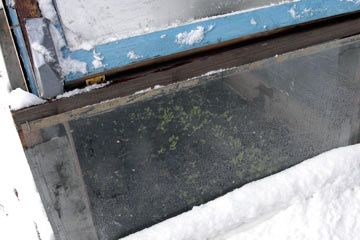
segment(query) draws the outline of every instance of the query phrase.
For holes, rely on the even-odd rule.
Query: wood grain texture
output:
[[[269,32],[264,35],[249,39],[250,38],[243,39],[226,46],[221,45],[216,48],[212,48],[205,52],[195,53],[189,56],[179,56],[179,58],[160,63],[127,70],[120,74],[116,73],[111,73],[106,76],[115,82],[104,88],[95,90],[87,93],[72,97],[50,102],[49,103],[20,110],[12,113],[16,124],[17,125],[35,120],[62,113],[86,106],[94,104],[107,100],[125,96],[135,93],[136,91],[157,85],[166,85],[184,80],[201,75],[209,71],[243,65],[284,53],[326,42],[355,35],[360,33],[360,12],[309,24],[304,24],[284,29],[280,32]]]

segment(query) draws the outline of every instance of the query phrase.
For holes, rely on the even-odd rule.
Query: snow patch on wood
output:
[[[133,94],[134,95],[142,94],[150,91],[153,90],[159,89],[163,87],[162,85],[155,85],[157,86],[147,88],[147,89],[142,90],[138,91]]]
[[[34,95],[19,88],[15,89],[16,90],[11,91],[9,95],[8,96],[8,102],[10,109],[14,111],[22,109],[28,107],[41,104],[46,103],[46,101]]]
[[[189,31],[191,32],[186,32],[180,33],[176,35],[176,43],[184,45],[192,45],[198,43],[200,43],[204,38],[204,33],[205,35],[204,28],[205,27],[200,26],[196,26],[198,27],[194,30]]]
[[[252,17],[250,22],[252,25],[256,25],[257,23],[255,19],[253,18]]]
[[[301,16],[297,13],[295,9],[296,7],[296,5],[295,5],[288,11],[294,19],[299,19]]]
[[[104,58],[105,57],[101,57],[101,54],[96,52],[95,48],[93,51],[93,56],[94,60],[92,62],[93,67],[96,69],[101,68],[106,66],[102,63],[102,61]]]
[[[75,73],[80,72],[85,75],[87,72],[87,64],[84,62],[72,59],[71,57],[64,58],[61,49],[66,46],[65,42],[59,31],[54,25],[50,25],[50,30],[55,47],[60,67],[60,71],[63,78],[71,73]]]
[[[137,54],[133,51],[129,51],[131,52],[128,52],[127,57],[132,60],[136,60],[143,57],[143,56]]]
[[[75,89],[71,91],[69,91],[57,96],[56,99],[59,99],[71,97],[76,95],[92,91],[92,90],[102,88],[110,84],[111,83],[110,81],[105,83],[99,84],[94,84],[81,89]]]

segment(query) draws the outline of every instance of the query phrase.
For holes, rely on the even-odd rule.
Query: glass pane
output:
[[[160,30],[177,25],[182,25],[195,20],[258,7],[281,3],[281,0],[225,0],[221,1],[215,0],[122,0],[89,0],[85,1],[79,0],[63,0],[55,2],[64,28],[66,38],[70,48],[75,48],[83,43],[93,42],[97,44],[126,38]],[[79,8],[83,14],[79,16]]]
[[[71,115],[70,120],[62,120],[65,127],[52,133],[49,129],[43,127],[38,135],[57,145],[61,138],[68,138],[68,148],[73,149],[73,156],[66,158],[60,150],[65,146],[63,142],[55,152],[39,148],[46,143],[34,144],[30,158],[58,154],[63,161],[75,161],[80,167],[83,181],[90,204],[93,223],[101,239],[116,239],[162,221],[222,195],[249,182],[273,174],[329,149],[359,142],[359,99],[360,82],[359,67],[360,43],[356,38],[315,47],[245,66],[162,88],[155,96],[138,95],[125,98],[122,104],[112,105],[106,111],[101,107],[109,103],[100,104],[98,112]],[[29,142],[34,133],[26,136]]]

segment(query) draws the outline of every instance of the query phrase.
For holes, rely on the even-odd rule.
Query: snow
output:
[[[110,81],[105,83],[99,84],[94,84],[81,89],[75,89],[71,91],[69,91],[57,96],[56,99],[66,98],[70,97],[83,93],[90,92],[92,90],[102,88],[110,84],[112,82]]]
[[[356,239],[360,230],[360,179],[360,144],[330,151],[308,160],[298,165],[274,175],[248,184],[226,195],[199,207],[195,207],[190,211],[124,238],[126,240],[145,239],[156,239],[160,235],[162,240],[173,239],[181,240],[186,239],[200,240],[205,239],[227,240],[238,239],[349,239]]]
[[[15,0],[6,0],[6,5],[12,8],[16,7],[15,6]]]
[[[84,62],[72,59],[71,57],[64,58],[61,49],[65,46],[65,42],[61,35],[59,31],[54,25],[50,25],[50,32],[55,46],[56,54],[57,55],[60,67],[60,71],[63,78],[71,73],[75,73],[80,72],[85,75],[87,72],[87,64]]]
[[[24,108],[32,106],[41,104],[46,103],[46,101],[34,95],[19,88],[18,88],[14,90],[10,92],[11,93],[7,96],[8,98],[8,103],[10,107],[11,110],[15,111]]]
[[[93,56],[94,60],[92,62],[94,68],[96,69],[101,68],[106,66],[102,63],[102,61],[104,58],[105,57],[101,57],[101,54],[96,52],[95,48],[93,51]]]
[[[38,0],[39,7],[41,10],[42,16],[48,19],[54,24],[56,24],[58,20],[57,13],[55,9],[53,4],[53,0]]]
[[[357,239],[360,228],[360,176],[360,144],[330,151],[270,177],[251,183],[224,196],[181,215],[124,238],[128,240],[137,239],[167,239],[254,239]],[[9,104],[12,110],[16,110],[33,105],[45,103],[45,101],[17,88],[8,95],[1,93],[0,106],[0,130],[3,136],[0,140],[0,151],[4,160],[0,169],[0,239],[21,239],[38,240],[37,228],[42,240],[53,239],[53,235],[31,175],[21,144],[6,104]],[[87,73],[86,63],[63,57],[61,50],[66,44],[55,26],[51,26],[51,31],[54,38],[63,76],[77,72]],[[199,26],[190,32],[179,33],[176,37],[176,42],[180,44],[191,45],[202,41],[206,32],[203,26]],[[125,37],[117,35],[113,37],[106,35],[106,39],[83,39],[79,33],[73,33],[73,40],[79,40],[80,48],[92,49],[94,45],[105,41],[112,41]],[[38,0],[43,15],[51,20],[54,25],[57,21],[56,14],[50,0]],[[105,83],[74,90],[58,96],[57,99],[68,97],[105,86],[110,83]],[[2,65],[0,56],[0,81],[5,93],[9,87],[6,72]],[[50,60],[54,58],[39,44],[33,44],[32,48]],[[94,59],[93,64],[95,68],[103,66],[101,54],[93,50]],[[153,88],[149,88],[135,93],[140,94],[163,87],[158,85]],[[137,59],[141,57],[132,51],[126,55],[131,59]],[[294,19],[299,18],[294,6],[289,12]],[[154,31],[154,29],[142,26],[142,33]],[[227,70],[221,69],[204,74],[209,75]],[[251,19],[250,23],[256,25],[255,19]],[[80,13],[75,7],[74,12]]]
[[[40,18],[36,18],[31,21],[31,24],[26,24],[27,33],[29,34],[29,38],[31,39],[31,42],[36,42],[39,44],[43,43],[44,42],[45,34],[43,29],[47,27],[45,21],[44,21]]]
[[[143,57],[144,56],[137,55],[134,51],[130,51],[129,53],[128,51],[127,57],[132,60],[136,60]]]
[[[49,222],[47,218],[39,195],[35,186],[33,178],[18,135],[10,112],[8,106],[8,90],[6,82],[8,82],[7,75],[3,74],[5,71],[4,65],[0,64],[0,130],[1,134],[0,141],[1,163],[0,172],[0,239],[7,240],[40,240],[54,240],[53,233]],[[24,96],[20,93],[20,97]],[[0,53],[0,60],[2,56]]]
[[[296,6],[296,4],[288,11],[294,19],[299,19],[301,16],[298,14],[297,13],[295,10]]]
[[[39,236],[43,240],[50,240],[54,239],[51,227],[48,221],[38,193],[35,186],[27,161],[9,111],[4,105],[0,105],[0,129],[2,136],[0,139],[0,150],[2,158],[2,162],[0,170],[0,239],[9,240],[38,240]],[[17,193],[18,197],[14,194]]]
[[[75,73],[80,72],[83,74],[87,74],[87,64],[84,62],[72,59],[71,57],[64,58],[63,54],[61,50],[66,44],[64,39],[57,28],[54,26],[60,22],[58,22],[57,13],[52,3],[52,0],[39,0],[39,7],[43,16],[51,21],[51,24],[49,25],[51,36],[53,40],[55,48],[56,54],[59,64],[60,68],[58,70],[63,78],[71,73]],[[46,54],[44,57],[46,58]]]
[[[307,14],[312,12],[312,9],[310,8],[306,8],[303,10],[304,11],[302,12]]]
[[[0,139],[0,150],[2,158],[2,162],[0,170],[0,239],[25,240],[38,240],[39,236],[43,240],[52,240],[54,239],[51,227],[48,221],[38,193],[35,186],[27,161],[9,111],[4,105],[0,105],[0,129],[2,136]],[[18,197],[14,194],[17,193]]]
[[[207,31],[205,32],[209,32],[213,30],[215,26],[216,25],[211,24],[213,25],[209,25]]]
[[[347,0],[348,2],[352,2],[356,4],[360,4],[360,0]],[[344,0],[339,0],[342,1]]]
[[[148,88],[143,90],[138,91],[133,94],[134,95],[142,94],[148,92],[152,90],[156,90],[161,88],[164,86],[160,85],[155,85],[153,88],[151,87]]]
[[[36,42],[35,42],[31,44],[32,51],[33,50],[37,52],[43,56],[46,62],[54,62],[55,60],[53,55],[55,55],[52,53],[42,45],[40,43]],[[39,64],[40,67],[43,64]]]
[[[255,19],[253,18],[252,17],[250,22],[252,25],[256,25],[257,23]]]
[[[87,64],[84,62],[72,59],[71,57],[66,57],[68,58],[60,58],[60,63],[62,75],[63,78],[71,73],[75,73],[80,72],[83,74],[87,74]]]
[[[200,26],[197,26],[196,30],[191,30],[190,32],[186,32],[180,33],[176,35],[176,43],[184,45],[192,45],[196,43],[200,43],[203,40],[204,36],[204,27]]]
[[[210,71],[200,76],[201,77],[208,76],[220,73],[222,72],[231,70],[236,68],[237,67],[233,67],[229,68],[225,68],[216,70]],[[198,78],[200,77],[196,77],[194,78]],[[193,77],[192,79],[194,79]]]
[[[218,18],[282,4],[300,1],[298,0],[290,0],[286,1],[274,0],[268,2],[262,1],[245,0],[239,1],[227,1],[220,3],[216,0],[185,0],[181,1],[175,0],[158,0],[154,1],[144,0],[102,0],[104,1],[92,0],[85,1],[79,0],[55,0],[64,30],[68,45],[71,51],[82,49],[89,50],[93,49],[95,45],[103,44],[144,34],[154,32],[188,24]],[[40,0],[46,2],[50,2],[47,0]],[[43,12],[46,8],[41,8]]]

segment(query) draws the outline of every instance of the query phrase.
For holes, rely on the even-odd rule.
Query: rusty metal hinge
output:
[[[90,86],[90,85],[102,83],[106,82],[106,80],[105,75],[100,75],[102,76],[99,76],[92,78],[86,80],[86,86]]]

